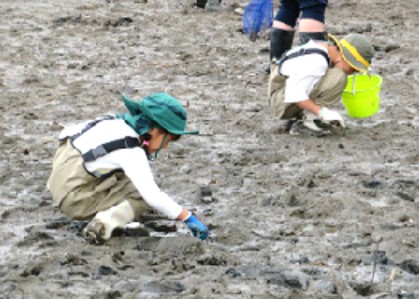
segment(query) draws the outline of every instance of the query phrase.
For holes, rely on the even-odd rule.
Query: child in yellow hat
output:
[[[316,118],[325,123],[338,123],[341,127],[345,127],[344,120],[340,114],[329,107],[340,100],[347,81],[347,76],[355,72],[367,72],[375,52],[373,46],[366,37],[360,34],[352,33],[338,41],[334,36],[328,35],[333,44],[312,40],[305,44],[294,48],[288,51],[278,60],[274,60],[272,64],[268,90],[269,103],[275,115],[282,119],[290,120],[289,130],[296,121],[302,121],[303,125],[314,131],[323,131],[315,122]],[[310,120],[303,120],[307,113]]]

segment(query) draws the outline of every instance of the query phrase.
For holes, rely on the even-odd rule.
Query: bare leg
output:
[[[299,24],[299,32],[323,32],[325,31],[325,27],[324,23],[314,19],[300,19]]]
[[[294,28],[280,21],[274,20],[273,23],[272,27],[287,31],[291,31],[295,29]]]

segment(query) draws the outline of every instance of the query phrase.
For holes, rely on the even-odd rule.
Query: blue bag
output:
[[[245,10],[242,18],[243,26],[243,30],[250,40],[254,42],[257,38],[259,34],[267,30],[272,26],[273,18],[273,13],[274,7],[273,0],[252,0],[247,6]]]

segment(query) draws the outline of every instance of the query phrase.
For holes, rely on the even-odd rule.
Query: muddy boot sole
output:
[[[106,239],[104,239],[105,233],[105,225],[101,222],[96,220],[92,220],[83,230],[82,234],[85,239],[91,244],[97,245],[101,245],[105,243]]]

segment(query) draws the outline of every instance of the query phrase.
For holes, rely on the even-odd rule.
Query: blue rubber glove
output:
[[[209,233],[209,230],[207,226],[206,226],[202,223],[192,214],[183,222],[188,226],[188,227],[191,231],[194,237],[197,237],[203,240],[204,240],[208,237]]]

